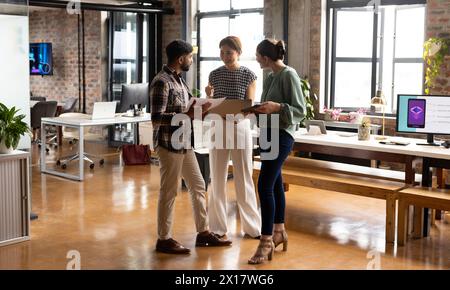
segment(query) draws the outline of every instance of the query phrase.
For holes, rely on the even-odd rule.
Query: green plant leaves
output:
[[[424,44],[424,52],[423,57],[427,65],[425,73],[425,94],[430,94],[430,89],[434,87],[434,81],[440,73],[440,68],[444,61],[445,56],[448,52],[448,49],[450,45],[450,40],[441,38],[429,38]]]
[[[311,120],[314,119],[315,115],[314,110],[314,103],[317,99],[316,93],[312,92],[311,86],[307,78],[306,77],[300,79],[301,83],[301,89],[306,101],[306,114],[304,119],[301,125],[304,126],[304,120]]]
[[[7,147],[17,148],[20,138],[23,134],[24,135],[31,132],[28,126],[23,120],[26,116],[24,114],[16,115],[20,110],[13,107],[10,109],[2,103],[0,103],[0,142],[4,142]]]

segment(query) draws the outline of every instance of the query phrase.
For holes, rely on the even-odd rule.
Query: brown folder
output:
[[[210,115],[212,113],[217,114],[225,118],[227,114],[231,114],[234,115],[238,114],[242,114],[241,110],[245,108],[250,107],[252,104],[252,100],[248,99],[247,100],[231,99],[225,99],[221,104],[214,108],[209,111]]]

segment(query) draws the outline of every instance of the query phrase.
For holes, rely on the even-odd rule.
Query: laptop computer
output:
[[[96,102],[94,103],[93,112],[91,118],[92,120],[105,119],[113,119],[115,118],[115,114],[117,103],[118,102]]]

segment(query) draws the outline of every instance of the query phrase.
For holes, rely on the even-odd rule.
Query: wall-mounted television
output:
[[[29,59],[30,65],[30,75],[53,75],[52,52],[52,43],[30,43]]]

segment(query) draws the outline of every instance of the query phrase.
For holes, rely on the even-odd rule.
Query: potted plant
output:
[[[26,116],[23,114],[17,115],[19,110],[14,107],[10,109],[0,102],[0,153],[4,154],[6,153],[10,153],[17,148],[21,136],[22,136],[31,131],[28,126],[23,120]]]
[[[313,120],[315,116],[314,109],[314,103],[317,99],[317,95],[312,91],[311,86],[307,77],[299,79],[301,80],[301,89],[306,101],[306,112],[304,120],[302,120],[301,126],[304,127],[304,121],[307,120]]]
[[[438,38],[429,38],[424,44],[424,52],[423,57],[427,65],[425,76],[425,94],[430,94],[430,89],[434,87],[435,78],[439,75],[441,67],[445,59],[445,57],[449,52],[450,43],[450,39]]]
[[[199,89],[193,88],[191,92],[193,97],[200,98],[201,96],[201,91]]]
[[[362,108],[361,108],[354,112],[349,112],[348,116],[349,118],[349,122],[354,124],[361,123],[364,115],[366,114],[366,109]]]
[[[362,120],[358,127],[358,140],[364,141],[366,140],[370,140],[370,119],[366,117],[362,119]]]
[[[329,109],[325,107],[324,106],[323,112],[324,110],[325,117],[325,121],[339,121],[341,117],[340,116],[342,109],[334,108]]]

